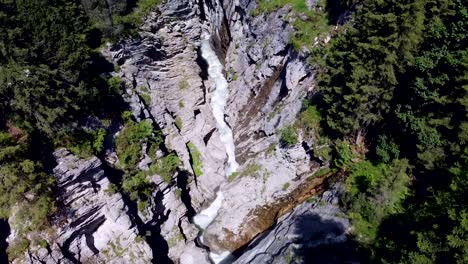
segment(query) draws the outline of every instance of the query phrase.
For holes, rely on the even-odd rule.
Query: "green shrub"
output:
[[[376,149],[376,154],[379,161],[383,163],[387,163],[395,159],[398,159],[400,151],[398,146],[392,138],[385,135],[382,135],[378,137]]]
[[[288,182],[284,184],[282,188],[283,191],[285,191],[289,188],[290,184],[289,182]]]
[[[144,214],[149,204],[147,200],[139,200],[137,204],[137,207],[139,212]]]
[[[134,201],[141,199],[146,200],[151,197],[152,191],[153,193],[154,188],[148,179],[144,172],[139,172],[133,175],[125,174],[123,178],[122,184],[122,188],[125,193],[129,195],[130,199]]]
[[[348,141],[344,140],[336,140],[334,145],[333,146],[334,153],[335,159],[334,157],[333,164],[334,166],[340,168],[348,166],[352,161],[353,158],[355,158],[355,155],[353,154],[349,144]]]
[[[160,145],[163,140],[161,131],[154,131],[152,124],[149,120],[145,120],[138,123],[131,120],[127,120],[126,124],[120,132],[116,139],[116,151],[119,158],[120,165],[127,171],[133,171],[135,170],[140,159],[142,154],[141,151],[141,145],[145,143],[153,145]]]
[[[201,176],[203,173],[203,166],[201,158],[201,155],[196,147],[193,143],[189,142],[188,144],[187,142],[187,147],[188,147],[191,159],[192,164],[192,168],[195,175],[197,177]]]
[[[288,146],[292,146],[297,144],[298,142],[298,137],[295,128],[292,126],[288,126],[281,131],[281,136],[280,140],[283,145]]]
[[[178,156],[172,153],[157,161],[155,166],[153,168],[158,175],[160,175],[165,182],[169,183],[172,181],[172,177],[175,172],[177,168],[180,164],[180,160]]]
[[[160,0],[139,0],[138,2],[137,0],[137,5],[129,14],[123,15],[115,15],[113,16],[114,24],[130,25],[134,28],[136,28],[143,23],[143,19],[160,3]]]
[[[85,158],[94,155],[98,155],[102,151],[105,138],[107,134],[106,130],[102,128],[94,131],[79,130],[72,133],[66,133],[68,134],[58,136],[55,142],[55,148],[64,147],[68,149],[77,156]]]
[[[117,193],[118,192],[118,188],[117,185],[116,185],[112,183],[111,182],[108,186],[108,187],[105,191],[108,195],[112,195]]]
[[[299,120],[298,120],[300,125],[305,131],[310,133],[313,130],[317,132],[320,128],[320,123],[322,119],[321,115],[316,106],[308,106],[304,111],[300,113]]]
[[[120,77],[115,76],[110,78],[107,81],[109,88],[118,94],[120,94],[125,83],[124,82]]]
[[[363,161],[353,164],[351,168],[351,172],[346,182],[346,197],[349,215],[356,233],[360,235],[359,239],[363,241],[371,241],[375,238],[379,226],[383,219],[387,216],[401,211],[401,203],[408,194],[408,186],[410,182],[410,178],[408,174],[408,160],[395,160],[390,164],[384,164],[374,165],[368,161]]]

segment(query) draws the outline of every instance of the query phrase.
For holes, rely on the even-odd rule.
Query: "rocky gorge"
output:
[[[48,241],[46,247],[38,246],[13,263],[208,263],[212,262],[259,263],[305,263],[293,245],[309,248],[346,242],[348,223],[337,205],[342,188],[330,184],[330,174],[315,174],[329,165],[312,155],[314,144],[299,131],[297,144],[286,146],[280,140],[281,131],[293,124],[302,108],[302,100],[314,93],[314,70],[304,53],[295,51],[288,40],[294,29],[289,20],[290,8],[286,6],[268,14],[252,15],[257,3],[250,0],[166,0],[147,16],[137,35],[103,48],[102,53],[120,69],[113,74],[124,80],[123,97],[129,104],[136,120],[147,120],[163,132],[165,150],[152,153],[144,146],[145,158],[153,155],[160,157],[166,152],[175,153],[182,161],[169,182],[157,174],[148,176],[156,187],[150,206],[143,214],[125,194],[109,191],[109,185],[117,181],[115,149],[108,146],[103,157],[80,158],[61,148],[54,153],[57,164],[54,171],[60,193],[61,211],[50,230],[32,234]],[[216,112],[213,102],[219,83],[213,78],[201,47],[209,44],[222,65],[228,92],[224,112]],[[201,232],[194,221],[197,214],[210,207],[215,202],[217,209]],[[220,123],[228,127],[233,148],[228,147]],[[307,231],[304,239],[298,238],[298,226]],[[143,170],[147,169],[148,163],[143,158],[138,165]],[[16,236],[12,222],[9,241]],[[216,202],[221,192],[223,201]]]

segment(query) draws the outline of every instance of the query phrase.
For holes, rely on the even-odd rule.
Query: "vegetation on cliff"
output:
[[[336,144],[345,140],[350,143],[348,148],[339,147],[334,154],[334,166],[340,167],[349,174],[347,182],[348,192],[345,202],[354,226],[356,237],[370,253],[373,261],[399,263],[466,263],[468,254],[468,202],[465,194],[468,190],[468,139],[468,96],[467,92],[468,78],[468,7],[466,1],[453,0],[373,1],[358,1],[358,6],[351,22],[343,27],[327,49],[319,84],[320,93],[313,100],[319,109],[322,117],[321,126]]]
[[[106,1],[78,1],[48,0],[26,1],[5,0],[0,2],[0,194],[0,217],[5,219],[15,214],[13,226],[18,239],[12,242],[9,250],[17,255],[27,248],[30,243],[22,237],[33,229],[42,229],[49,224],[50,217],[56,210],[54,193],[55,183],[51,171],[54,166],[53,149],[60,147],[68,147],[78,154],[85,156],[102,152],[107,127],[106,120],[119,115],[124,106],[121,95],[122,87],[111,78],[109,73],[115,69],[96,49],[103,41],[103,37],[110,37],[118,35],[113,31],[108,32],[98,23],[114,15],[108,7],[107,12],[100,12],[93,8],[107,5]],[[113,10],[132,17],[132,21],[138,22],[159,1],[141,0],[134,6],[116,7],[125,1],[114,1]],[[117,28],[126,28],[127,26],[118,21],[111,24]]]

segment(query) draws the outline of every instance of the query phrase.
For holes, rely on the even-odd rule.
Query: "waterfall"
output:
[[[227,166],[225,170],[226,177],[237,171],[239,165],[238,164],[235,159],[235,149],[232,131],[226,123],[224,119],[224,112],[227,102],[229,94],[228,83],[223,74],[223,66],[212,48],[210,44],[210,36],[208,35],[204,37],[201,43],[201,50],[202,56],[206,61],[208,65],[208,74],[215,84],[215,90],[211,99],[210,105],[216,122],[216,126],[220,135],[220,141],[224,144],[228,158],[227,162]],[[195,225],[196,224],[202,232],[200,239],[203,244],[203,232],[214,219],[217,215],[219,210],[222,206],[224,197],[222,191],[218,191],[216,198],[209,207],[202,211],[192,219]],[[226,251],[220,254],[210,253],[211,260],[215,263],[219,263],[231,253]]]

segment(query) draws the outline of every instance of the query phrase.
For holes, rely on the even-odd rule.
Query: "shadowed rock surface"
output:
[[[344,214],[340,209],[338,203],[340,195],[343,191],[340,186],[335,186],[316,199],[312,199],[297,206],[292,212],[280,218],[274,227],[257,237],[238,258],[234,263],[238,264],[255,263],[268,263],[272,264],[295,263],[345,263],[352,262],[357,260],[356,255],[347,236],[349,225],[348,219],[344,218]]]

